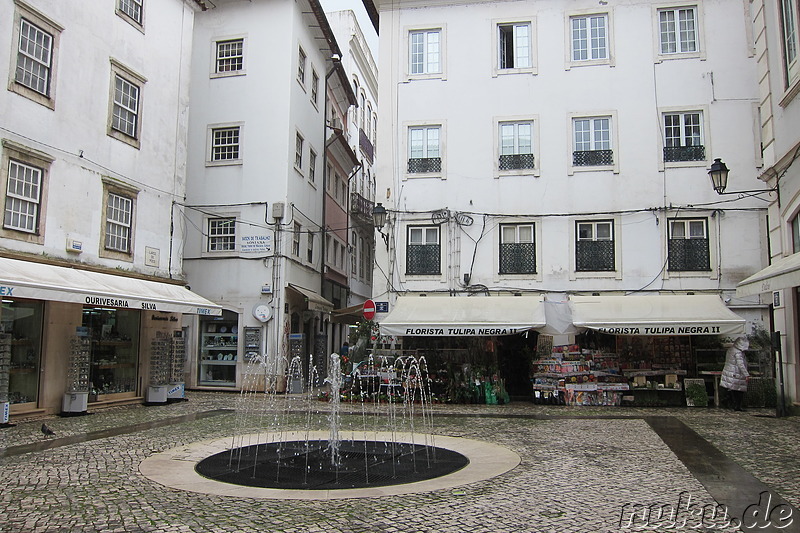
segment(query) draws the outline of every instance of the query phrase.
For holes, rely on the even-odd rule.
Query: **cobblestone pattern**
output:
[[[101,532],[343,532],[576,532],[617,531],[623,504],[676,504],[680,493],[686,490],[702,503],[714,503],[706,491],[642,420],[586,419],[586,415],[640,416],[675,415],[798,507],[800,423],[795,419],[762,418],[751,412],[741,413],[712,409],[655,409],[547,407],[521,403],[507,406],[441,406],[440,411],[447,414],[566,415],[577,418],[548,420],[484,417],[440,417],[434,420],[436,433],[486,440],[506,446],[521,455],[521,466],[497,478],[452,490],[376,499],[303,502],[270,501],[209,496],[164,488],[139,475],[138,464],[152,453],[203,439],[231,435],[236,423],[236,415],[228,414],[0,459],[0,533]],[[235,407],[235,394],[189,393],[191,401],[161,407],[121,406],[84,417],[45,419],[59,437],[153,421],[199,411]],[[10,446],[43,440],[40,419],[19,422],[17,426],[0,430],[4,445]]]

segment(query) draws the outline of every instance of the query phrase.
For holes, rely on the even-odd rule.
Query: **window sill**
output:
[[[210,73],[210,78],[213,79],[245,76],[247,71],[243,70],[237,70],[239,71],[220,72],[216,72]]]
[[[116,14],[122,19],[143,34],[145,33],[144,26],[132,18],[126,13],[116,8]]]
[[[446,81],[446,76],[442,73],[432,73],[430,74],[408,74],[406,78],[406,82],[421,80],[439,80]]]
[[[494,177],[498,179],[504,177],[523,176],[540,177],[540,170],[537,168],[529,168],[527,169],[503,170],[495,170]]]
[[[614,67],[615,63],[610,59],[596,59],[594,60],[582,60],[578,61],[574,60],[568,61],[566,65],[565,70],[570,70],[573,68],[587,67],[598,66],[605,66]]]
[[[46,95],[42,94],[19,83],[13,80],[9,84],[8,90],[39,104],[52,110],[55,110],[55,103],[54,99]]]
[[[710,166],[711,162],[707,160],[678,161],[665,162],[662,159],[661,164],[662,168],[679,168],[702,167],[706,167]]]
[[[494,73],[494,77],[509,75],[537,75],[538,71],[536,67],[529,67],[525,68],[495,68]]]
[[[568,174],[571,175],[582,172],[588,172],[609,171],[615,173],[615,174],[620,172],[618,165],[599,165],[597,166],[570,166],[568,169]]]
[[[240,257],[239,251],[235,250],[226,250],[224,251],[202,251],[200,255],[201,258],[227,258],[234,259]]]
[[[404,177],[405,180],[412,179],[422,178],[445,179],[443,172],[421,173],[406,173]]]
[[[621,279],[621,273],[618,271],[573,271],[571,279]]]
[[[33,244],[42,245],[44,244],[44,234],[31,233],[17,229],[2,227],[4,228],[0,228],[0,237]]]
[[[497,273],[496,278],[498,280],[528,280],[536,282],[542,282],[542,275],[538,271],[533,273]]]
[[[779,106],[783,108],[787,107],[798,94],[800,94],[800,76],[793,81],[793,82],[789,88],[788,87],[782,98],[779,102]]]
[[[128,135],[113,129],[108,129],[107,135],[119,141],[129,145],[137,149],[140,149],[140,143],[139,139],[129,136]]]
[[[126,262],[133,263],[133,254],[128,252],[123,252],[115,250],[110,250],[105,248],[101,248],[99,252],[99,257],[109,259],[113,259]]]
[[[205,166],[208,167],[231,166],[240,166],[244,163],[242,159],[234,159],[236,160],[212,161],[206,161]]]
[[[697,51],[699,52],[692,52],[664,54],[662,53],[657,54],[655,63],[660,63],[664,61],[674,60],[689,59],[696,59],[705,60],[706,58],[703,52]]]

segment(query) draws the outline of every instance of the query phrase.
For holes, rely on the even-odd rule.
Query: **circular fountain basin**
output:
[[[291,488],[278,488],[261,484],[246,485],[205,476],[198,473],[198,465],[213,456],[223,459],[225,469],[231,456],[231,437],[202,441],[171,449],[150,456],[140,464],[140,472],[151,480],[171,488],[199,493],[237,497],[268,499],[298,499],[317,500],[372,497],[417,493],[453,488],[499,476],[517,466],[521,460],[517,454],[501,446],[486,442],[456,437],[377,432],[368,434],[381,448],[394,444],[414,445],[415,454],[419,451],[446,455],[449,451],[464,458],[455,460],[467,463],[443,475],[426,479],[408,479],[398,482],[345,487],[312,488],[308,485]],[[310,432],[298,431],[275,434],[264,433],[248,435],[239,442],[248,444],[239,448],[243,451],[249,447],[254,453],[256,445],[295,442],[305,445],[305,439],[324,442],[329,432],[316,431]],[[417,471],[424,472],[427,468],[427,462],[420,469],[421,458],[417,455]],[[250,462],[250,472],[242,472],[241,477],[252,477],[254,462]],[[354,441],[345,439],[340,443],[346,448],[345,443]],[[423,448],[432,444],[437,450]],[[380,462],[379,458],[372,458],[372,462]]]
[[[468,458],[455,451],[433,446],[389,441],[340,441],[335,453],[326,440],[310,441],[283,441],[247,446],[215,454],[197,463],[195,470],[204,477],[223,482],[254,487],[285,489],[327,490],[378,487],[423,481],[452,473],[468,465]]]

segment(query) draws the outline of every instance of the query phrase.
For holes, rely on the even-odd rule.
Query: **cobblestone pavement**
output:
[[[0,533],[66,532],[262,532],[570,532],[633,531],[619,524],[625,504],[677,505],[681,494],[689,494],[702,505],[715,503],[713,497],[648,425],[643,417],[670,416],[679,419],[796,508],[800,506],[800,417],[775,419],[767,409],[738,413],[722,409],[587,407],[542,406],[521,402],[503,406],[436,406],[433,424],[434,433],[495,442],[521,455],[521,465],[499,477],[450,490],[370,499],[323,501],[279,501],[206,495],[165,488],[139,474],[140,461],[156,452],[205,439],[231,435],[237,424],[237,394],[188,392],[189,401],[156,407],[134,406],[110,408],[82,417],[18,420],[16,426],[0,430]],[[345,424],[358,424],[362,413],[341,415]],[[42,420],[57,434],[48,440],[40,431]],[[54,447],[21,453],[24,445]],[[751,495],[754,504],[759,502],[759,494]],[[794,526],[800,525],[800,516],[794,516]]]

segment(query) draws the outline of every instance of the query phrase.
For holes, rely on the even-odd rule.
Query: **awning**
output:
[[[363,319],[363,302],[355,305],[343,308],[335,309],[331,311],[331,318],[333,322],[338,323],[355,323],[355,322]]]
[[[493,297],[479,296],[465,297],[407,296],[398,298],[389,314],[380,320],[380,332],[385,335],[412,336],[483,336],[510,335],[545,325],[545,314],[541,296],[533,297],[519,297],[507,296]]]
[[[40,263],[0,257],[0,294],[10,297],[67,302],[107,307],[208,315],[222,315],[220,306],[194,293],[180,285],[152,281]]]
[[[737,286],[736,295],[740,297],[750,296],[762,293],[791,287],[800,286],[800,253],[796,253],[787,257],[777,260],[767,267],[740,282]]]
[[[745,320],[728,309],[717,295],[646,295],[610,296],[570,296],[573,321],[574,326],[592,329],[605,333],[620,335],[719,335],[734,336],[744,333]]]
[[[312,311],[319,311],[328,312],[332,311],[334,306],[332,302],[329,301],[313,290],[304,288],[291,283],[287,286],[305,298],[308,306],[308,309]]]

